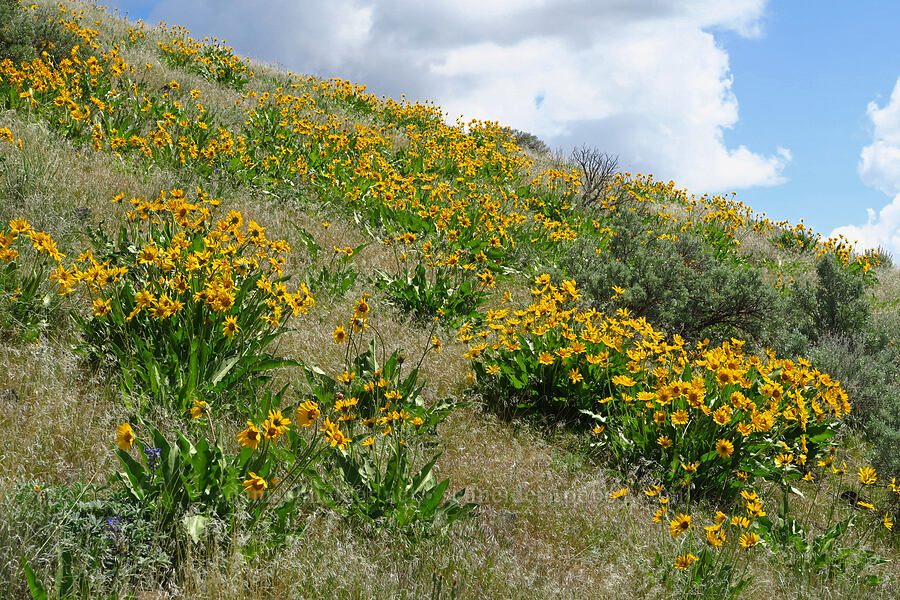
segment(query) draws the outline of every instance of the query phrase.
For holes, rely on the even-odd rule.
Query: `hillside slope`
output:
[[[758,214],[731,197],[698,197],[646,175],[613,172],[609,156],[586,148],[568,158],[548,154],[528,135],[491,122],[444,123],[438,106],[373,97],[360,84],[295,75],[236,56],[219,40],[193,40],[183,28],[129,23],[93,4],[0,1],[0,487],[0,597],[121,598],[638,598],[893,598],[898,587],[900,438],[898,278],[889,256]]]

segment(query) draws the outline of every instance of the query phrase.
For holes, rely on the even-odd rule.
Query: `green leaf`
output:
[[[48,600],[48,596],[46,590],[37,579],[35,574],[28,564],[23,555],[22,557],[22,561],[29,589],[31,594],[32,600]]]
[[[444,493],[449,485],[449,479],[445,479],[430,490],[423,499],[420,505],[420,510],[424,518],[431,518],[435,510],[438,506],[443,498]]]
[[[223,362],[210,380],[210,385],[215,386],[220,382],[241,358],[240,356],[235,356],[223,361]]]
[[[402,460],[402,455],[398,455],[398,453],[393,453],[389,459],[384,478],[384,487],[390,489],[394,489],[397,481],[402,475],[402,468],[401,464]]]
[[[853,520],[853,516],[849,517],[849,518],[837,523],[830,528],[816,540],[816,545],[824,551],[828,550],[835,539],[845,533]]]
[[[410,485],[410,491],[412,495],[417,495],[424,487],[428,483],[431,472],[436,462],[442,453],[438,453],[427,463],[423,466],[419,472],[413,479]]]
[[[139,502],[145,499],[148,488],[148,480],[146,472],[143,465],[134,460],[128,452],[118,449],[116,453],[123,467],[126,480],[126,487]]]
[[[191,397],[198,384],[198,355],[200,351],[200,346],[206,342],[201,342],[200,338],[195,337],[191,340],[188,369],[188,374],[186,388],[183,393],[185,400]]]
[[[155,397],[159,398],[162,385],[162,381],[158,364],[156,360],[151,356],[149,352],[145,352],[144,359],[145,367],[147,370],[151,391]]]
[[[55,582],[54,587],[54,596],[57,598],[68,598],[75,586],[75,582],[72,571],[72,554],[70,550],[64,550],[60,549],[58,552],[58,562]]]
[[[511,367],[504,365],[502,369],[507,378],[512,385],[514,389],[522,389],[525,387],[526,383],[522,380],[518,378]]]
[[[836,435],[836,431],[823,426],[819,432],[811,435],[808,440],[808,443],[815,444],[821,444],[826,441],[832,438]]]
[[[194,515],[192,516],[186,516],[182,522],[186,532],[194,543],[199,543],[202,535],[206,527],[210,520],[209,517],[202,515]]]

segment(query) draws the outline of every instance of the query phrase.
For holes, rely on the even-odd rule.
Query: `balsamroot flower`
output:
[[[721,527],[720,525],[709,527],[705,527],[705,533],[707,542],[715,548],[721,547],[727,540],[726,532]]]
[[[280,410],[269,410],[268,416],[268,420],[272,422],[273,426],[277,427],[282,429],[282,434],[290,429],[287,425],[291,425],[291,421],[283,416]]]
[[[237,436],[240,442],[243,447],[248,447],[254,450],[256,450],[261,439],[261,432],[251,421],[247,421],[248,428],[237,434]]]
[[[291,423],[289,420],[282,417],[280,411],[269,411],[269,418],[266,419],[261,426],[262,433],[267,440],[275,440],[286,433],[290,429],[286,426]]]
[[[721,458],[726,459],[730,457],[734,450],[734,446],[729,440],[725,439],[719,439],[716,443],[715,449],[717,454]]]
[[[370,310],[370,307],[367,301],[366,296],[362,296],[355,306],[354,309],[355,316],[359,318],[366,318]]]
[[[346,445],[353,440],[343,435],[339,428],[330,419],[326,418],[322,428],[319,430],[325,433],[325,437],[329,439],[332,447],[338,446],[341,450],[345,449]]]
[[[693,563],[698,560],[698,557],[690,553],[686,553],[688,554],[681,555],[677,557],[674,564],[674,568],[679,569],[685,570],[690,568]]]
[[[126,451],[132,448],[135,438],[134,433],[129,423],[124,422],[117,427],[115,441],[119,448]]]
[[[20,218],[18,219],[14,219],[9,222],[10,229],[13,234],[23,234],[28,232],[31,228],[31,227],[25,218]]]
[[[687,532],[691,527],[691,517],[681,512],[675,519],[670,522],[670,532],[673,537],[677,537],[683,533]]]
[[[93,315],[100,317],[105,316],[111,309],[110,302],[112,301],[109,299],[105,299],[99,298],[93,301]]]
[[[224,337],[233,337],[240,329],[237,324],[237,316],[226,316],[222,331]]]
[[[861,467],[859,470],[859,478],[861,483],[865,485],[871,485],[875,483],[877,479],[877,474],[874,468],[870,467]]]
[[[616,499],[621,498],[627,495],[629,488],[626,487],[615,491],[611,492],[609,496],[612,499]]]
[[[779,467],[785,467],[793,462],[793,455],[790,453],[779,453],[775,458],[775,464]]]
[[[308,427],[314,424],[321,412],[317,403],[311,400],[305,400],[296,410],[296,420],[298,425],[302,427]]]
[[[194,406],[190,410],[191,415],[193,419],[197,419],[209,413],[210,409],[209,404],[205,401],[195,399],[193,400]]]
[[[244,490],[243,491],[247,493],[252,500],[256,500],[261,499],[268,487],[268,485],[265,480],[254,472],[249,472],[249,479],[243,481]]]
[[[674,425],[687,425],[690,419],[689,414],[684,410],[678,410],[673,412],[671,416],[671,420]]]

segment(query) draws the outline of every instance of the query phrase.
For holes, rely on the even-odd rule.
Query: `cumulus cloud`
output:
[[[251,3],[235,0],[160,0],[147,20],[165,20],[184,25],[199,37],[210,34],[225,37],[237,52],[282,64],[293,72],[342,77],[367,84],[373,93],[437,102],[453,122],[457,116],[492,120],[536,134],[555,147],[566,148],[586,144],[620,155],[620,164],[633,171],[650,172],[701,193],[780,183],[791,153],[782,148],[765,155],[744,146],[728,147],[722,135],[738,121],[738,102],[733,92],[727,53],[717,43],[713,31],[728,30],[750,37],[759,35],[766,0],[428,0],[342,0],[300,2],[285,0]]]
[[[868,104],[867,113],[874,127],[873,143],[862,149],[858,170],[863,182],[890,195],[900,194],[900,80],[899,78],[888,102],[883,108],[873,101]]]
[[[859,248],[873,248],[882,246],[896,255],[900,253],[900,78],[898,78],[890,98],[885,106],[881,107],[874,100],[868,104],[867,114],[873,126],[873,142],[862,149],[858,166],[858,173],[864,183],[882,191],[894,199],[877,212],[871,208],[867,208],[867,221],[865,225],[846,225],[835,229],[831,235],[842,235],[852,241],[858,241]]]
[[[836,228],[831,234],[833,236],[842,235],[851,242],[856,242],[856,246],[859,250],[880,247],[887,249],[896,257],[900,252],[900,194],[876,214],[875,210],[867,207],[867,223],[863,225],[847,225]]]

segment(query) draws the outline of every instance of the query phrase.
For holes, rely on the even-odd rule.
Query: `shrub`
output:
[[[57,22],[53,10],[41,9],[35,12],[23,11],[21,3],[17,0],[0,0],[0,42],[0,60],[7,58],[16,64],[33,59],[46,51],[52,59],[57,62],[69,56],[72,48],[79,43],[79,38]]]
[[[616,172],[618,168],[618,157],[598,150],[583,146],[572,151],[572,159],[580,169],[582,174],[581,200],[585,205],[594,206],[601,203],[614,181]]]
[[[17,0],[0,0],[0,23],[4,24],[0,28],[0,57],[10,59],[17,63],[29,59],[35,54],[33,28],[33,24],[22,17],[22,10]]]
[[[864,428],[885,408],[898,400],[897,378],[900,374],[898,367],[898,352],[883,335],[873,332],[861,332],[853,334],[824,334],[810,347],[809,358],[815,366],[841,382],[853,401],[854,411],[851,422]]]
[[[844,268],[833,255],[825,255],[816,264],[815,286],[805,283],[794,282],[789,291],[789,321],[812,342],[816,342],[822,335],[854,335],[868,328],[871,322],[871,309],[865,294],[866,288],[874,282],[873,276],[853,267]]]
[[[862,330],[870,321],[870,306],[865,296],[866,280],[851,269],[844,269],[832,257],[824,257],[816,265],[817,287],[815,294],[816,304],[814,314],[818,331],[833,333],[850,333]]]
[[[872,463],[882,470],[893,475],[900,474],[900,407],[900,396],[895,389],[870,423],[869,436],[872,446]]]
[[[515,140],[515,143],[522,148],[533,152],[537,154],[546,154],[550,152],[550,149],[545,142],[544,142],[534,134],[516,129],[511,129],[510,133]]]
[[[600,309],[623,307],[663,329],[691,340],[704,339],[723,340],[734,336],[753,339],[763,334],[775,295],[762,281],[757,271],[740,261],[724,262],[715,256],[706,243],[689,232],[667,234],[651,231],[658,226],[636,211],[615,210],[606,224],[610,233],[606,238],[586,237],[575,242],[560,261],[565,274],[580,283],[591,306]],[[624,290],[613,306],[609,301],[614,286]]]
[[[809,356],[814,365],[820,370],[828,372],[840,382],[852,400],[854,408],[850,423],[858,428],[870,442],[870,458],[873,465],[881,471],[894,475],[900,475],[900,389],[900,332],[896,315],[884,315],[873,323],[873,329],[852,334],[823,334],[810,349]]]

